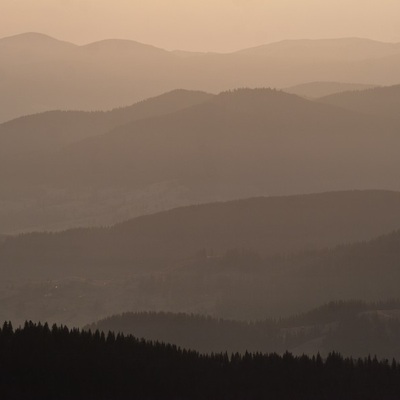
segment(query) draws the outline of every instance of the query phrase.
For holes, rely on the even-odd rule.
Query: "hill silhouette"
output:
[[[372,353],[380,358],[396,358],[400,356],[397,340],[400,324],[400,302],[393,302],[370,304],[354,301],[330,303],[306,313],[285,319],[259,321],[250,323],[230,320],[217,319],[199,315],[180,314],[157,312],[126,313],[109,317],[85,327],[85,330],[120,333],[154,341],[172,343],[180,347],[206,353],[216,353],[221,352],[236,353],[255,352],[270,353],[274,352],[282,354],[286,351],[301,355],[306,353],[310,356],[320,354],[325,357],[333,350],[339,351],[343,354],[354,357],[365,357]]]
[[[24,92],[24,97],[18,96],[11,100],[4,96],[0,97],[1,112],[0,117],[1,122],[25,115],[57,109],[66,110],[74,109],[91,111],[109,109],[126,105],[175,89],[181,86],[171,78],[160,83],[163,68],[173,69],[175,56],[166,51],[132,41],[103,41],[84,46],[79,46],[57,40],[41,34],[29,33],[7,38],[0,39],[0,54],[9,78],[2,84],[3,94]]]
[[[148,398],[155,399],[219,399],[223,398],[256,400],[262,398],[285,400],[296,398],[300,400],[318,398],[329,400],[340,398],[353,399],[376,399],[389,400],[399,397],[399,364],[394,359],[390,364],[388,360],[380,361],[375,357],[353,360],[333,351],[325,360],[320,357],[295,356],[287,352],[283,355],[252,353],[229,355],[225,353],[202,355],[194,351],[181,349],[169,344],[146,342],[131,336],[87,332],[60,326],[26,322],[23,327],[14,330],[11,324],[5,323],[0,330],[0,373],[2,378],[0,385],[4,397],[23,399],[44,398],[105,399]]]
[[[210,99],[212,95],[200,92],[181,90],[177,90],[140,102],[128,107],[119,108],[106,112],[52,111],[19,118],[0,125],[0,156],[2,161],[9,159],[21,161],[21,157],[43,155],[60,149],[67,145],[89,137],[103,134],[121,125],[137,120],[154,117],[166,114],[204,102]]]
[[[314,81],[332,81],[387,85],[399,83],[400,45],[393,43],[382,43],[364,39],[308,40],[286,41],[228,54],[207,53],[171,52],[133,41],[121,40],[106,40],[83,46],[78,46],[34,33],[29,33],[0,39],[0,56],[7,80],[3,80],[0,101],[0,123],[24,115],[56,109],[105,110],[133,103],[177,88],[192,89],[215,93],[237,87],[255,87],[266,86],[282,88]],[[24,96],[12,96],[8,94],[23,92]]]
[[[248,321],[287,317],[297,313],[303,313],[324,303],[358,299],[363,301],[374,302],[399,298],[398,282],[400,273],[397,267],[400,260],[400,235],[398,231],[367,241],[321,250],[265,255],[263,246],[259,249],[238,247],[223,251],[216,239],[205,248],[200,233],[197,238],[198,251],[186,257],[190,233],[177,231],[175,248],[162,234],[155,235],[153,230],[146,232],[141,228],[142,235],[138,240],[132,228],[119,235],[113,230],[82,230],[57,234],[35,234],[7,240],[0,246],[0,264],[2,275],[0,290],[2,301],[0,319],[21,323],[28,317],[35,320],[83,326],[90,321],[98,320],[117,313],[142,311],[204,314],[220,318]],[[341,347],[345,352],[346,335],[356,342],[357,336],[348,336],[365,328],[369,332],[385,326],[396,335],[396,313],[389,307],[383,306],[374,310],[366,310],[359,322],[351,329],[352,319],[344,326]],[[300,353],[318,348],[324,330],[318,328],[317,335],[290,347]],[[321,315],[313,321],[295,322],[294,326],[317,326]],[[299,227],[291,233],[298,238],[302,233]],[[263,243],[268,246],[274,237],[272,233]],[[239,234],[241,228],[232,224],[230,228]],[[329,327],[332,321],[324,320],[322,325]],[[263,236],[262,230],[256,226],[259,238]],[[285,242],[290,243],[291,234],[287,233]],[[325,230],[320,227],[318,234],[323,237]],[[192,228],[192,237],[196,235],[196,229]],[[330,339],[334,343],[336,332]]]
[[[231,185],[239,192],[244,181],[250,181],[259,194],[282,192],[286,186],[288,192],[307,192],[337,189],[341,187],[396,187],[397,178],[387,168],[387,164],[394,166],[397,160],[393,159],[390,149],[396,144],[397,138],[394,134],[398,124],[388,124],[382,128],[383,121],[304,100],[282,92],[266,90],[241,90],[223,93],[206,103],[158,118],[142,120],[127,124],[108,133],[74,144],[46,160],[41,160],[35,176],[34,166],[21,178],[34,182],[67,185],[69,181],[76,185],[111,185],[122,184],[134,187],[162,181],[176,181],[195,186],[202,180],[206,186],[216,182],[221,187]],[[273,164],[278,166],[279,174],[274,173]],[[288,109],[292,110],[290,119],[286,118]],[[380,135],[374,133],[379,129]]]
[[[0,196],[4,199],[5,206],[0,210],[0,220],[3,233],[42,229],[61,229],[76,226],[107,225],[133,217],[182,205],[267,195],[286,195],[348,189],[399,189],[398,171],[400,167],[396,150],[400,139],[398,135],[399,121],[378,116],[370,116],[307,100],[272,89],[242,89],[210,97],[208,101],[202,102],[204,94],[199,94],[200,104],[163,115],[137,120],[117,127],[106,133],[82,140],[35,158],[2,159]],[[12,207],[7,206],[12,199]]]
[[[308,39],[292,40],[287,40],[243,50],[238,52],[254,55],[264,55],[291,58],[299,58],[305,60],[313,59],[316,60],[320,59],[329,60],[342,60],[346,58],[355,61],[361,61],[366,59],[386,57],[399,54],[400,43],[385,43],[377,41],[360,38],[353,38],[328,39],[322,39],[312,40]]]
[[[164,270],[174,265],[181,260],[194,258],[201,249],[208,249],[220,254],[232,249],[247,249],[263,256],[270,256],[315,250],[361,240],[366,240],[396,229],[400,224],[400,194],[395,192],[355,191],[298,196],[259,198],[186,207],[141,217],[107,228],[76,229],[57,233],[39,233],[25,234],[7,238],[0,248],[0,262],[3,276],[22,276],[36,278],[61,278],[71,276],[95,277],[101,276],[101,272],[113,277],[154,268]],[[374,220],[369,219],[374,214]]]
[[[388,87],[375,88],[360,92],[354,91],[340,93],[320,98],[319,101],[328,104],[341,107],[350,110],[370,115],[379,115],[384,117],[399,118],[398,106],[400,99],[400,85],[396,85]]]
[[[329,96],[340,93],[350,91],[361,91],[373,88],[373,85],[363,84],[350,83],[332,82],[311,82],[297,85],[283,89],[285,92],[298,95],[305,98],[313,99],[317,99],[322,97]]]

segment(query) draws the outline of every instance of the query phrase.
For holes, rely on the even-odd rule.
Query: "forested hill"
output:
[[[35,233],[9,237],[0,246],[0,259],[1,273],[9,277],[60,278],[71,276],[89,277],[96,276],[118,277],[139,271],[164,270],[181,265],[183,260],[197,258],[198,253],[204,250],[217,256],[233,249],[247,249],[265,257],[321,249],[351,242],[367,240],[400,228],[400,194],[396,192],[374,191],[350,191],[307,195],[282,197],[257,198],[187,207],[137,218],[110,228],[76,229],[58,233]]]
[[[220,241],[219,230],[209,237],[214,242],[203,242],[201,237],[214,229],[201,231],[200,220],[192,220],[193,225],[179,232],[180,220],[174,217],[171,229],[161,230],[162,225],[140,225],[147,218],[143,218],[138,225],[129,224],[107,229],[79,230],[55,234],[35,234],[6,239],[0,247],[0,262],[2,277],[0,288],[2,301],[0,317],[20,321],[27,318],[56,322],[73,322],[82,325],[123,311],[163,311],[203,313],[226,318],[250,320],[292,315],[334,300],[356,299],[374,301],[400,298],[398,282],[400,278],[400,230],[369,241],[343,245],[325,250],[305,251],[294,254],[271,255],[263,252],[263,243],[269,244],[275,234],[284,243],[298,244],[297,240],[290,243],[293,232],[277,229],[262,231],[271,227],[267,224],[253,225],[255,242],[261,247],[246,248],[248,241],[234,248],[235,239],[245,240],[249,233],[246,226],[235,225],[235,219],[226,225],[226,231],[239,232],[229,237],[231,242]],[[333,231],[333,224],[316,225],[315,237],[324,238],[325,232]],[[336,240],[343,240],[346,223],[337,232]],[[298,232],[296,237],[307,238],[304,230]],[[308,246],[311,242],[303,241],[302,246]],[[366,218],[375,224],[377,220]],[[256,241],[261,236],[264,240]]]
[[[303,314],[288,318],[267,320],[254,322],[244,322],[180,313],[158,313],[152,312],[128,313],[112,316],[85,327],[86,330],[132,334],[137,337],[176,344],[181,347],[207,353],[216,352],[265,352],[275,352],[283,354],[286,350],[298,354],[316,355],[319,353],[325,356],[331,351],[336,350],[348,356],[361,357],[371,354],[388,358],[400,358],[400,350],[398,344],[400,337],[400,301],[394,301],[369,304],[359,301],[350,301],[346,302],[333,302]]]
[[[267,398],[272,400],[313,399],[335,400],[339,398],[353,400],[392,400],[400,397],[400,367],[397,363],[368,358],[363,360],[343,359],[338,353],[331,353],[325,361],[318,356],[311,358],[306,356],[296,357],[287,352],[284,356],[255,354],[236,355],[220,354],[205,356],[192,351],[181,350],[170,345],[140,341],[130,336],[84,332],[56,326],[25,324],[24,328],[15,330],[7,322],[0,331],[0,389],[2,398],[24,400],[42,399],[85,400],[120,400],[129,398],[152,399],[185,399],[189,400],[254,399]]]
[[[361,91],[373,88],[373,85],[363,84],[350,83],[336,82],[310,82],[297,85],[283,89],[285,92],[295,94],[307,98],[311,99],[315,99],[340,93],[350,91]]]

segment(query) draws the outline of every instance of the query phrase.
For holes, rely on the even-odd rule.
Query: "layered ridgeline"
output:
[[[40,34],[29,33],[0,39],[0,57],[2,64],[3,77],[0,82],[0,122],[24,115],[54,109],[72,109],[87,110],[110,109],[178,88],[192,89],[217,92],[235,87],[254,87],[267,86],[283,88],[308,82],[320,81],[386,85],[400,82],[400,45],[353,38],[332,40],[299,40],[278,42],[229,54],[177,52],[171,52],[148,45],[126,40],[106,40],[83,46],[78,46]],[[24,96],[10,96],[21,92]]]
[[[374,85],[366,84],[347,83],[337,82],[308,82],[282,89],[286,92],[310,99],[316,99],[345,92],[360,91],[371,89],[375,87]]]
[[[126,311],[166,311],[203,313],[216,316],[237,319],[258,319],[283,316],[306,310],[332,300],[358,299],[375,301],[399,297],[398,283],[400,276],[399,263],[400,259],[399,232],[371,240],[375,236],[397,229],[400,222],[399,194],[388,192],[341,192],[316,195],[255,199],[188,207],[137,218],[110,228],[77,229],[58,233],[36,233],[7,238],[0,246],[0,268],[2,280],[2,303],[0,319],[9,319],[19,322],[27,318],[81,325],[106,316]],[[364,240],[356,245],[346,243]]]
[[[87,138],[104,134],[111,130],[130,122],[164,115],[199,104],[209,99],[213,96],[202,92],[175,90],[163,95],[140,102],[128,107],[115,109],[107,112],[52,111],[16,119],[0,125],[0,168],[3,173],[1,177],[0,198],[0,217],[1,225],[0,232],[10,232],[42,228],[53,229],[115,222],[133,215],[138,215],[187,203],[182,197],[177,185],[160,183],[141,190],[130,190],[130,188],[118,188],[105,185],[100,187],[72,188],[61,181],[55,185],[49,184],[39,185],[29,182],[29,178],[25,179],[23,184],[15,178],[14,174],[23,176],[50,154],[56,153],[68,145]]]
[[[110,317],[87,326],[86,330],[129,334],[149,340],[175,344],[183,348],[190,349],[205,353],[227,352],[232,353],[259,352],[268,353],[275,352],[283,354],[286,350],[296,354],[318,355],[326,356],[333,350],[352,357],[365,357],[369,355],[376,355],[380,358],[400,358],[399,342],[400,336],[400,301],[371,304],[353,301],[332,303],[304,314],[285,319],[267,320],[249,323],[230,320],[218,319],[197,315],[147,312],[143,313],[127,313]]]
[[[57,229],[75,226],[111,224],[138,215],[183,205],[264,195],[279,195],[349,189],[399,189],[398,173],[400,165],[397,149],[400,143],[398,119],[366,115],[337,107],[306,100],[296,96],[268,89],[230,91],[207,99],[205,94],[185,94],[191,101],[188,107],[168,114],[133,121],[117,127],[106,133],[75,142],[58,150],[53,149],[36,157],[2,158],[0,197],[2,204],[0,219],[2,233],[41,229]],[[175,98],[177,94],[171,93],[153,115],[159,115],[170,97]],[[36,132],[40,137],[44,133],[38,125]],[[47,122],[46,115],[36,117]],[[186,102],[178,102],[177,110]]]
[[[377,115],[388,118],[400,118],[399,106],[400,98],[400,85],[395,85],[395,86],[379,88],[375,88],[364,91],[346,91],[342,93],[333,94],[320,98],[319,101],[328,104],[341,107],[353,111],[370,115]]]
[[[50,111],[22,117],[5,123],[0,124],[0,158],[2,162],[14,160],[20,163],[28,157],[42,156],[50,152],[59,150],[68,145],[86,138],[104,134],[115,128],[137,120],[165,115],[209,100],[213,96],[202,92],[176,90],[169,93],[145,100],[128,107],[117,108],[107,112],[96,111],[92,112],[74,111]]]
[[[289,353],[279,356],[275,354],[217,354],[206,356],[192,351],[182,350],[170,345],[141,341],[131,336],[83,332],[62,327],[26,323],[24,328],[14,330],[7,322],[0,331],[0,390],[4,398],[33,399],[41,398],[64,399],[121,399],[131,398],[164,399],[255,399],[265,398],[281,400],[292,399],[343,399],[392,400],[400,396],[400,367],[396,361],[379,361],[372,357],[356,360],[343,358],[339,353],[332,353],[325,360],[319,356],[311,358],[305,356],[295,357]]]

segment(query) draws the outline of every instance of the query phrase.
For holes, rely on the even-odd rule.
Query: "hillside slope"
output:
[[[264,257],[321,249],[351,242],[370,239],[396,229],[400,226],[400,194],[396,192],[370,191],[354,191],[298,196],[259,198],[178,208],[173,210],[141,217],[107,228],[76,229],[57,233],[32,233],[7,238],[0,248],[0,262],[2,274],[9,277],[17,275],[39,278],[61,278],[75,275],[87,277],[101,276],[101,271],[111,278],[153,267],[164,270],[182,260],[194,258],[203,249],[220,254],[233,249],[246,249],[257,253]]]
[[[202,241],[202,231],[194,227],[186,231],[173,232],[165,230],[156,235],[153,227],[139,229],[141,236],[132,228],[122,226],[120,231],[84,230],[59,234],[29,235],[7,240],[0,246],[0,267],[3,274],[0,287],[1,302],[0,319],[11,320],[19,323],[27,318],[44,321],[82,325],[117,313],[137,311],[165,311],[203,314],[231,319],[250,320],[289,316],[331,301],[360,299],[373,302],[400,297],[398,282],[400,278],[400,231],[369,241],[329,249],[273,256],[262,254],[274,240],[274,233],[286,246],[300,243],[293,241],[292,234],[310,241],[309,233],[300,226],[285,234],[258,225],[254,226],[255,245],[258,237],[264,238],[259,249],[238,247],[223,252],[223,246],[232,246],[242,241],[248,247],[249,227],[236,226],[232,220],[229,230],[235,233],[227,236],[229,243],[212,236]],[[316,226],[314,245],[331,230],[321,224]],[[185,256],[190,251],[191,240],[197,241],[196,254]],[[339,232],[345,232],[345,225],[337,233],[336,242],[343,240]],[[309,248],[309,242],[303,243],[303,249]]]
[[[361,91],[373,88],[373,85],[363,84],[350,83],[332,82],[311,82],[297,85],[283,89],[285,92],[298,95],[306,98],[313,99],[317,99],[323,97],[345,92],[350,91]]]
[[[0,229],[3,234],[32,230],[57,230],[79,226],[109,225],[137,216],[184,205],[259,196],[286,195],[352,189],[380,189],[399,190],[399,176],[400,164],[397,149],[400,144],[399,120],[366,115],[307,100],[275,90],[260,89],[226,92],[195,105],[167,114],[129,122],[106,133],[73,143],[56,151],[59,141],[44,156],[12,158],[0,158]],[[176,103],[179,107],[187,103],[185,96],[201,101],[208,95],[177,92],[182,94],[182,103]],[[49,133],[39,125],[37,131],[45,137]],[[135,108],[153,104],[154,99]],[[172,93],[158,100],[169,99]]]
[[[319,101],[325,104],[329,104],[368,115],[377,115],[389,118],[400,118],[399,106],[400,102],[400,85],[397,85],[388,87],[375,88],[360,92],[354,91],[340,93],[320,98]]]
[[[117,127],[138,120],[168,114],[209,100],[213,96],[202,92],[177,90],[140,102],[128,107],[119,108],[106,112],[52,111],[19,118],[0,125],[0,162],[17,159],[21,163],[26,157],[41,156],[59,150],[65,146],[92,136],[104,134]]]
[[[281,353],[288,351],[302,355],[302,354],[327,356],[330,351],[339,351],[343,354],[355,357],[365,357],[369,355],[376,355],[380,358],[398,358],[400,354],[398,339],[400,328],[400,306],[399,302],[368,304],[356,301],[331,303],[306,313],[285,319],[257,321],[251,323],[211,318],[197,315],[165,313],[128,313],[112,316],[84,327],[93,331],[121,333],[149,340],[175,344],[180,347],[206,353],[228,352],[229,353],[244,352]]]
[[[50,184],[56,186],[80,185],[101,187],[123,185],[135,188],[163,181],[174,181],[205,190],[216,187],[224,194],[224,189],[234,191],[241,197],[259,194],[289,194],[348,188],[397,188],[399,178],[393,170],[399,162],[394,150],[400,140],[397,134],[398,124],[378,118],[366,116],[329,106],[312,102],[281,92],[265,89],[224,92],[207,102],[169,115],[129,123],[106,134],[76,143],[24,170],[21,179],[30,184]],[[13,169],[13,180],[18,180],[19,174]]]

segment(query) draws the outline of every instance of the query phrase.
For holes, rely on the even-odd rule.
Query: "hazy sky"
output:
[[[86,43],[106,38],[127,38],[169,49],[228,51],[284,39],[307,38],[346,37],[352,36],[365,37],[387,41],[400,41],[400,0],[0,0],[0,37],[31,31],[46,33],[55,37],[77,43]]]

